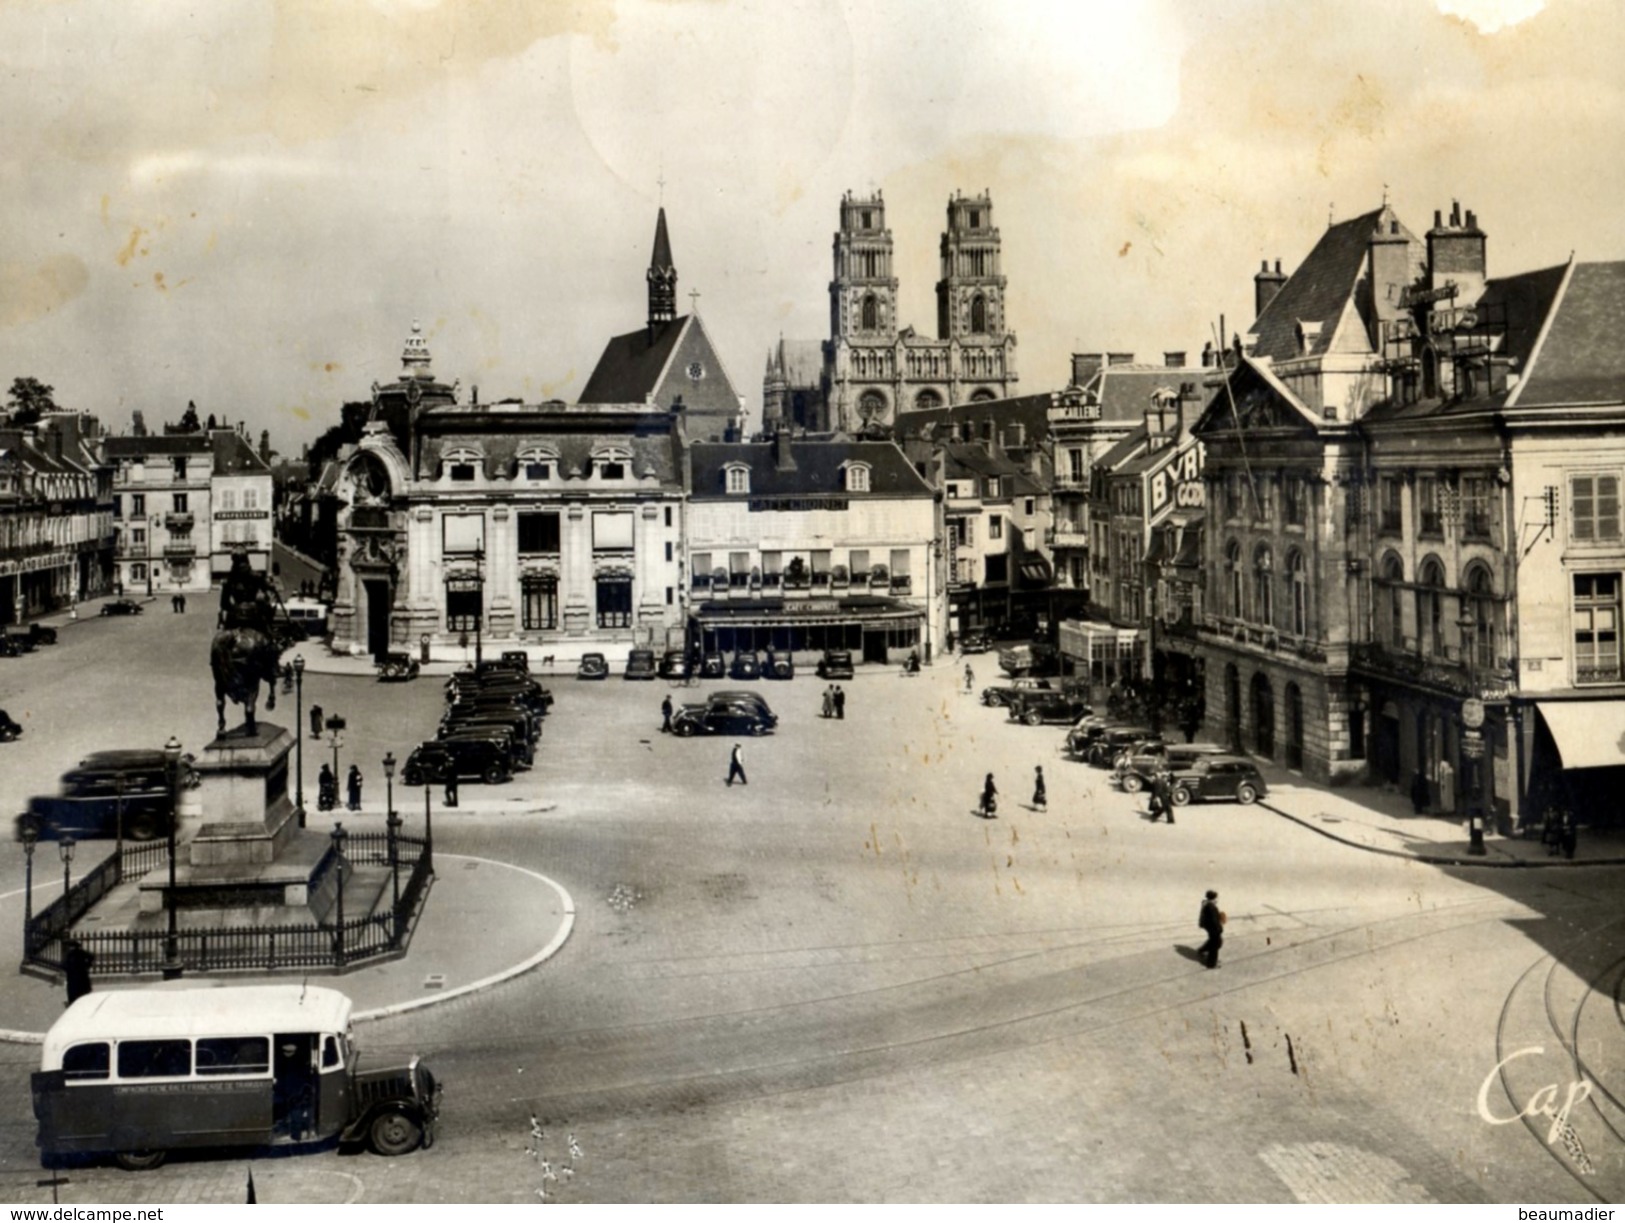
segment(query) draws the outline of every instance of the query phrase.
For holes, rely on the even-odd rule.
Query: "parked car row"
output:
[[[403,765],[403,782],[412,786],[474,779],[488,784],[504,784],[517,772],[532,766],[544,719],[554,701],[551,692],[530,675],[524,651],[509,651],[496,661],[486,661],[452,675],[446,686],[447,706],[435,738],[418,744]]]

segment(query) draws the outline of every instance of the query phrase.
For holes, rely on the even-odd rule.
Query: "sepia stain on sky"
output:
[[[944,203],[955,190],[993,192],[1023,392],[1064,386],[1072,350],[1199,351],[1222,313],[1233,330],[1250,322],[1251,277],[1265,257],[1293,268],[1327,224],[1391,201],[1414,230],[1459,198],[1488,231],[1491,274],[1625,254],[1623,158],[1625,17],[1603,0],[1398,0],[1081,5],[760,0],[594,0],[570,5],[468,0],[253,0],[230,5],[18,0],[0,7],[7,213],[0,235],[0,378],[34,375],[117,430],[140,408],[149,423],[177,419],[189,399],[294,451],[394,371],[411,319],[426,318],[436,371],[489,399],[575,395],[607,337],[640,325],[655,209],[665,203],[684,302],[691,289],[754,420],[765,355],[777,338],[827,335],[831,237],[842,192],[884,192],[900,281],[900,322],[931,335]]]

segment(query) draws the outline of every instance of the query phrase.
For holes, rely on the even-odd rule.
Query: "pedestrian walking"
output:
[[[323,710],[319,704],[312,704],[309,711],[310,737],[317,740],[321,739],[323,720]]]
[[[732,748],[730,756],[729,771],[725,783],[731,787],[736,776],[742,784],[749,784],[742,762],[742,746],[736,742]]]
[[[183,593],[179,595],[179,612],[184,615],[186,611],[186,595]]]
[[[1035,778],[1032,805],[1035,810],[1047,812],[1047,797],[1046,784],[1041,764],[1040,766],[1035,766]]]
[[[662,732],[667,733],[671,732],[671,722],[673,711],[673,704],[669,694],[662,699],[661,710],[663,718]]]
[[[834,708],[834,685],[827,685],[823,694],[822,709],[822,718],[829,719],[833,716]]]
[[[965,683],[965,692],[970,694],[973,690],[974,682],[974,673],[971,665],[967,663],[965,667],[964,675]]]
[[[989,772],[986,776],[977,813],[983,818],[988,819],[996,818],[997,792],[993,773]]]
[[[1161,785],[1161,774],[1160,770],[1153,771],[1147,791],[1148,810],[1151,822],[1157,822],[1167,809]]]
[[[1173,823],[1173,775],[1165,768],[1159,768],[1150,781],[1150,788],[1169,823]],[[1151,819],[1157,819],[1154,814]]]
[[[330,810],[337,805],[337,785],[336,778],[330,766],[324,763],[321,767],[318,779],[318,804],[319,810]]]
[[[1561,846],[1565,858],[1573,860],[1577,847],[1577,825],[1576,820],[1572,812],[1565,810],[1561,831]]]
[[[459,804],[458,778],[454,769],[447,774],[444,783],[444,806],[448,808],[456,808]]]
[[[69,939],[65,947],[64,958],[65,981],[67,994],[67,1005],[71,1006],[75,1001],[91,992],[91,970],[95,957],[76,939]]]
[[[359,811],[361,807],[363,779],[358,765],[352,763],[347,778],[347,787],[348,809],[352,811]]]
[[[1223,930],[1227,919],[1225,913],[1217,907],[1218,893],[1211,889],[1206,892],[1199,914],[1199,926],[1208,936],[1198,952],[1199,959],[1207,968],[1216,969],[1219,965],[1219,953],[1223,943]]]
[[[179,596],[175,594],[172,594],[171,599],[171,607],[172,613],[179,613]]]
[[[1429,789],[1427,779],[1421,771],[1417,771],[1413,775],[1410,791],[1410,795],[1414,813],[1418,815],[1425,814],[1429,807]]]
[[[837,685],[834,691],[833,698],[836,720],[844,720],[844,715],[846,704],[846,695],[841,686]]]

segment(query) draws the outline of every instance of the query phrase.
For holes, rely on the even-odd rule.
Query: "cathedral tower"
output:
[[[873,340],[883,338],[889,344],[896,333],[898,282],[893,273],[893,248],[891,231],[885,225],[884,201],[878,189],[870,198],[855,197],[849,190],[842,196],[839,229],[835,235],[833,251],[834,278],[830,283],[832,337]]]
[[[656,230],[650,265],[646,275],[648,286],[648,327],[652,336],[661,326],[675,319],[677,274],[671,252],[664,210],[662,206],[658,213]]]
[[[947,205],[947,228],[941,239],[941,280],[937,283],[938,313],[938,338],[997,342],[1003,339],[1005,327],[1003,296],[1007,279],[1001,274],[1000,233],[992,222],[991,195],[969,196],[956,192]]]

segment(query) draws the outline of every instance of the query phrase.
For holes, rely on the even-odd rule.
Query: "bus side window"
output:
[[[197,1041],[196,1055],[198,1075],[264,1075],[270,1072],[270,1043],[268,1037],[235,1037],[231,1038],[204,1038]]]
[[[65,1051],[61,1063],[66,1081],[102,1080],[110,1076],[110,1047],[105,1041],[73,1046]]]
[[[130,1079],[156,1077],[188,1077],[192,1071],[191,1041],[187,1039],[155,1039],[146,1040],[120,1041],[118,1048],[118,1074],[121,1079]]]
[[[324,1035],[322,1044],[321,1067],[325,1070],[343,1065],[342,1061],[338,1041],[334,1035]]]

